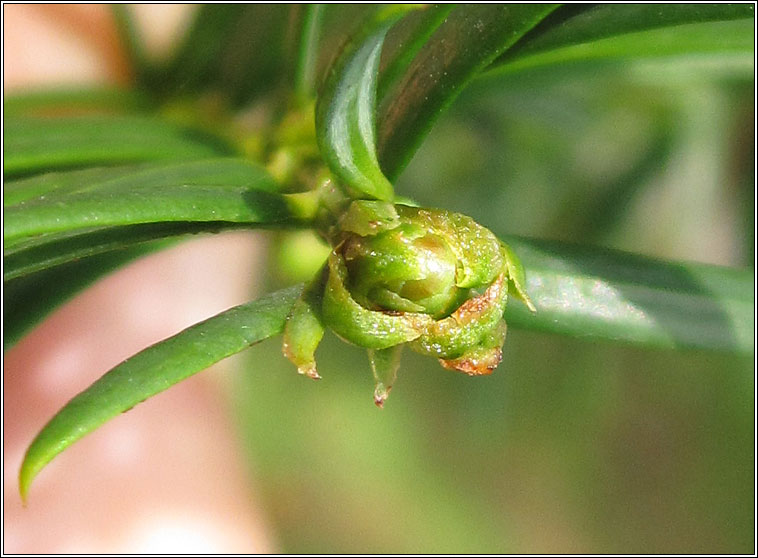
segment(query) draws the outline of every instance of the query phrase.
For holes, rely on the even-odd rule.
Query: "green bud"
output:
[[[369,356],[376,382],[375,400],[379,406],[384,402],[395,378],[401,346],[405,344],[419,353],[438,358],[442,366],[472,375],[489,374],[500,362],[506,327],[503,317],[510,290],[530,308],[535,310],[524,289],[525,280],[523,268],[514,253],[488,230],[466,216],[441,210],[418,208],[379,201],[358,200],[351,203],[332,227],[328,235],[333,248],[324,271],[323,295],[321,299],[311,298],[312,304],[321,304],[312,313],[297,305],[291,317],[302,316],[304,322],[315,322],[313,315],[345,340],[369,349]],[[313,326],[300,328],[288,323],[289,357],[305,374],[316,368],[311,361],[319,328]],[[293,351],[290,347],[302,347],[302,351]]]
[[[466,216],[445,211],[423,209],[381,202],[359,201],[352,204],[340,221],[341,233],[340,251],[348,270],[348,288],[352,296],[363,306],[374,310],[424,313],[436,319],[446,317],[470,296],[470,289],[488,286],[502,270],[504,261],[500,243],[489,231]]]
[[[414,341],[412,348],[418,352],[445,360],[454,359],[465,355],[468,350],[481,344],[483,339],[501,322],[507,301],[508,289],[505,275],[501,274],[486,290],[483,294],[471,298],[461,305],[450,317],[436,321],[425,329],[424,334]]]
[[[348,235],[342,247],[342,252],[348,271],[349,282],[348,287],[353,297],[363,306],[376,310],[425,313],[437,318],[449,314],[457,305],[462,290],[455,285],[457,258],[444,238],[426,231],[413,223],[402,223],[396,227],[371,236]]]
[[[324,321],[333,331],[344,339],[357,345],[371,349],[384,349],[416,339],[420,336],[425,326],[432,322],[431,317],[421,313],[410,313],[406,314],[373,310],[365,307],[355,300],[346,286],[348,279],[348,272],[343,259],[335,249],[330,255],[328,261],[329,274],[323,297],[322,313]]]

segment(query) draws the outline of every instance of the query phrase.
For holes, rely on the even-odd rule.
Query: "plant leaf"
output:
[[[110,87],[98,88],[58,88],[33,90],[6,96],[3,103],[3,107],[6,118],[13,115],[59,116],[72,113],[93,112],[132,112],[149,107],[149,101],[143,93],[135,90],[122,89]]]
[[[52,194],[59,195],[87,190],[93,186],[132,174],[136,174],[146,169],[150,169],[157,166],[153,163],[117,166],[109,167],[95,167],[78,170],[60,171],[34,175],[28,178],[6,181],[3,187],[3,207],[9,207],[24,201]]]
[[[430,5],[410,13],[390,29],[383,49],[381,57],[377,91],[377,102],[381,102],[388,90],[395,86],[405,73],[415,57],[434,32],[444,21],[456,5],[450,4]]]
[[[403,71],[408,61],[408,57],[412,58],[431,33],[453,6],[417,5],[409,8],[410,10],[388,33],[382,52],[380,64],[380,81],[377,88],[381,91],[385,77],[395,75],[394,70]],[[315,69],[317,90],[324,80],[332,63],[344,47],[348,38],[359,33],[362,27],[382,10],[388,9],[384,5],[365,3],[361,4],[323,4],[320,38],[318,42],[317,57]]]
[[[322,4],[310,4],[305,6],[299,43],[298,56],[294,84],[295,92],[300,102],[304,104],[316,95],[318,48],[320,40],[326,6]]]
[[[4,342],[6,348],[59,304],[101,275],[164,243],[156,240],[196,233],[296,223],[283,196],[274,192],[278,186],[261,167],[240,159],[215,159],[195,162],[150,164],[51,173],[5,183],[4,263],[6,336]]]
[[[509,304],[505,314],[508,325],[583,338],[617,341],[663,348],[688,348],[707,349],[749,354],[754,351],[754,308],[753,283],[754,271],[691,263],[671,263],[622,252],[543,241],[509,238],[507,242],[521,258],[527,273],[527,290],[537,309],[533,315],[522,304]]]
[[[232,149],[217,138],[174,126],[162,120],[153,117],[130,115],[90,115],[53,118],[41,118],[29,116],[7,116],[4,125],[4,177],[10,178],[53,170],[98,165],[113,165],[144,161],[167,160],[185,160],[232,154]]]
[[[158,165],[140,169],[114,170],[109,179],[101,178],[92,182],[78,182],[67,173],[25,180],[22,188],[17,184],[10,185],[14,201],[23,197],[24,187],[34,190],[38,196],[20,201],[4,208],[4,234],[6,254],[36,244],[61,238],[35,236],[150,223],[195,221],[241,223],[254,225],[293,222],[284,197],[273,192],[278,186],[263,168],[239,159],[214,159],[201,161]],[[98,175],[93,171],[81,171],[80,176]]]
[[[493,4],[479,5],[471,4],[455,7],[422,48],[407,68],[403,77],[380,98],[377,109],[378,141],[377,148],[382,168],[389,179],[394,179],[406,164],[440,113],[448,107],[468,82],[484,69],[498,56],[552,11],[557,5],[524,4],[497,5]]]
[[[605,4],[581,9],[576,14],[576,5],[559,8],[491,65],[499,71],[513,71],[530,67],[581,60],[626,56],[635,57],[732,50],[753,51],[754,6],[750,4],[673,4],[669,5],[649,4]]]
[[[375,130],[375,107],[378,69],[383,42],[389,29],[404,12],[394,11],[383,17],[385,12],[372,18],[361,31],[346,44],[342,53],[330,68],[328,76],[316,103],[316,128],[317,138],[322,155],[332,171],[351,191],[351,197],[365,197],[383,200],[392,200],[394,196],[393,188],[380,169],[376,153]]]
[[[140,352],[114,368],[73,399],[51,419],[37,436],[27,451],[20,472],[19,479],[21,496],[25,498],[33,479],[48,462],[73,443],[115,416],[132,408],[137,404],[217,362],[269,337],[279,334],[283,330],[287,314],[302,290],[301,285],[272,293],[255,301],[226,310]]]
[[[83,232],[49,234],[33,238],[4,253],[3,281],[7,281],[95,255],[121,250],[156,240],[172,238],[201,233],[214,233],[237,228],[250,229],[251,225],[247,223],[243,224],[211,221],[207,222],[165,222],[117,227],[110,227]]]

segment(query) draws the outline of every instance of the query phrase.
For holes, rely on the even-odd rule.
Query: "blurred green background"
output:
[[[270,340],[241,355],[232,393],[251,469],[258,480],[284,552],[355,553],[751,553],[754,549],[754,359],[707,352],[678,352],[636,348],[511,329],[506,340],[503,362],[491,377],[471,378],[444,370],[435,362],[406,351],[398,380],[384,411],[372,405],[372,380],[365,352],[329,335],[317,354],[322,381],[305,381],[280,355],[280,340]],[[728,57],[602,63],[479,78],[440,120],[398,182],[397,190],[423,204],[467,213],[496,232],[606,246],[663,258],[749,267],[754,259],[754,130],[752,58]],[[270,288],[298,279],[292,273],[269,277]],[[271,243],[271,260],[282,261],[283,243]]]

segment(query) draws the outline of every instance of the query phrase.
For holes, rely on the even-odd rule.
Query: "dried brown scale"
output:
[[[464,325],[477,318],[498,299],[505,284],[505,278],[504,274],[500,274],[493,284],[481,295],[470,298],[459,307],[452,315],[459,325]]]
[[[447,369],[459,371],[471,375],[490,375],[502,360],[502,352],[499,348],[491,352],[487,357],[482,359],[478,358],[469,358],[463,357],[456,359],[444,360],[446,359],[439,359],[440,364]]]

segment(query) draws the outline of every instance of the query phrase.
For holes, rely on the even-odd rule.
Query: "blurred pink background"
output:
[[[21,505],[16,478],[25,449],[45,422],[72,397],[126,357],[192,324],[254,297],[255,279],[252,275],[260,238],[252,233],[235,233],[197,239],[144,259],[106,278],[54,313],[45,323],[4,355],[3,433],[3,551],[7,553],[133,553],[144,552],[245,553],[278,551],[263,512],[255,507],[255,482],[240,453],[234,421],[225,402],[226,379],[232,371],[231,361],[223,362],[134,408],[72,446],[40,473],[31,489],[26,509]],[[129,68],[120,50],[107,7],[95,5],[7,5],[3,6],[4,60],[4,92],[49,85],[129,83]],[[191,5],[139,5],[136,12],[150,49],[158,55],[165,52],[191,16]]]

